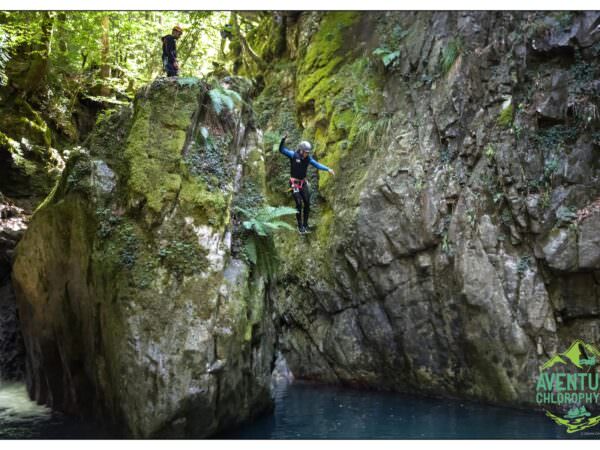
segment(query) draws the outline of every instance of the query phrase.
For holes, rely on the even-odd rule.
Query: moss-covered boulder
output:
[[[17,252],[13,275],[27,352],[27,386],[33,399],[71,413],[93,413],[119,424],[132,436],[204,436],[252,416],[271,405],[269,387],[274,337],[265,282],[231,254],[231,205],[236,193],[235,166],[242,180],[247,172],[245,151],[239,151],[248,139],[255,143],[257,134],[240,126],[240,111],[214,112],[205,84],[196,79],[159,80],[137,93],[134,106],[103,116],[89,142],[89,148],[73,153],[56,189],[35,214]]]

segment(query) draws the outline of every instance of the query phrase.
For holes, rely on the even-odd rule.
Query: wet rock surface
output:
[[[25,354],[18,316],[17,305],[11,279],[11,271],[15,247],[26,229],[28,217],[22,209],[18,207],[10,200],[0,193],[0,380],[18,380],[23,379],[25,370]]]

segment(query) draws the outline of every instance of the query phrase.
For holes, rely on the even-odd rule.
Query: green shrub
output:
[[[502,109],[500,113],[497,121],[498,125],[499,125],[505,128],[509,128],[511,125],[513,120],[513,116],[514,110],[512,103],[510,103],[510,104]]]
[[[217,86],[212,89],[208,91],[212,106],[216,114],[219,115],[225,110],[232,111],[236,105],[239,105],[243,103],[243,101],[239,93],[221,86]]]
[[[573,142],[577,139],[579,133],[577,128],[564,125],[556,125],[550,128],[540,129],[533,137],[534,141],[543,149],[553,149],[563,145],[564,143]]]
[[[454,38],[449,40],[446,46],[442,51],[441,69],[444,74],[448,73],[451,68],[462,51],[463,47],[462,42],[460,38]]]
[[[485,154],[487,158],[492,159],[494,159],[496,152],[494,148],[491,144],[488,144],[488,145],[485,150]]]
[[[393,51],[385,47],[381,48],[376,48],[373,52],[373,56],[380,56],[382,62],[386,68],[392,64],[397,61],[400,55],[400,51],[398,50]]]

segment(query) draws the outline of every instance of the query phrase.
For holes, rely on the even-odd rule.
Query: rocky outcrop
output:
[[[56,190],[37,211],[17,251],[13,275],[27,353],[27,386],[33,399],[69,413],[93,413],[121,424],[132,436],[204,436],[248,418],[271,406],[269,386],[273,361],[274,328],[271,322],[270,286],[232,253],[232,200],[262,162],[260,134],[246,125],[239,112],[213,107],[205,84],[196,79],[161,79],[138,93],[133,107],[106,115],[99,123],[86,148],[73,151]]]
[[[325,175],[313,178],[315,231],[304,241],[288,235],[277,242],[283,263],[276,304],[281,324],[280,347],[296,377],[380,388],[465,397],[513,405],[533,403],[538,366],[577,337],[596,343],[599,338],[598,213],[577,220],[577,213],[599,198],[598,103],[600,34],[598,13],[416,12],[355,14],[343,12],[288,15],[278,19],[286,34],[287,48],[272,62],[279,70],[265,73],[265,88],[254,104],[269,147],[287,132],[292,145],[301,138],[314,142],[318,159],[336,170],[336,178]],[[271,202],[291,202],[278,175],[286,170],[276,149],[266,157]],[[254,47],[267,40],[257,31]]]

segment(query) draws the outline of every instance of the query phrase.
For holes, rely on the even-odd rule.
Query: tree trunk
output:
[[[111,77],[111,72],[109,60],[110,56],[110,42],[109,38],[110,26],[110,16],[107,14],[102,17],[101,28],[102,26],[101,53],[101,59],[100,76],[103,81],[103,84],[100,90],[100,96],[110,96],[110,88],[107,83],[108,83],[107,79]]]
[[[252,61],[256,64],[259,70],[264,70],[266,67],[266,65],[262,59],[255,53],[246,40],[240,29],[238,22],[236,13],[232,13],[233,24],[234,32],[238,39],[241,45],[242,49],[242,54],[249,56]]]
[[[45,84],[46,77],[48,72],[48,59],[50,48],[53,29],[53,13],[49,12],[42,12],[42,19],[40,25],[41,32],[40,41],[32,46],[29,56],[29,66],[21,81],[16,83],[22,88],[27,98],[32,93]]]

